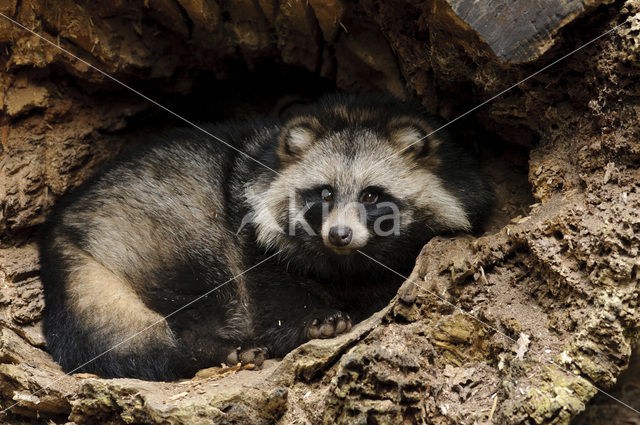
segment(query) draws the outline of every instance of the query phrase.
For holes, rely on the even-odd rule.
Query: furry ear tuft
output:
[[[414,117],[403,117],[391,121],[388,127],[391,141],[396,144],[402,153],[412,155],[418,157],[426,157],[435,151],[440,144],[440,140],[429,134],[433,132],[432,127],[426,122]]]
[[[302,154],[317,138],[322,129],[320,123],[317,118],[309,116],[300,116],[292,119],[286,123],[279,137],[279,152],[281,159],[287,159]]]

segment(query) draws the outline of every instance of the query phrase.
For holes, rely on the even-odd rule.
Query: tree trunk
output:
[[[606,391],[639,410],[638,359],[616,387],[616,383],[629,364],[639,332],[638,287],[640,263],[640,0],[617,1],[367,0],[357,3],[340,0],[277,1],[149,0],[142,2],[92,2],[15,0],[0,2],[0,12],[51,41],[52,45],[0,15],[0,405],[2,423],[216,423],[429,423],[440,424],[593,423],[604,416],[608,423],[640,423],[640,415],[601,392]],[[497,210],[482,237],[435,238],[424,247],[413,272],[388,307],[337,339],[310,341],[280,360],[268,360],[260,371],[210,368],[189,381],[160,383],[64,374],[46,352],[39,324],[43,302],[33,234],[58,197],[85,180],[119,152],[181,121],[88,65],[92,65],[191,120],[216,120],[256,113],[278,113],[280,107],[333,89],[385,91],[419,99],[430,111],[451,120],[620,24],[616,29],[453,123],[481,136],[472,147],[481,156],[498,194]]]

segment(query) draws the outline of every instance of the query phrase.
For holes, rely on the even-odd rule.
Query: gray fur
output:
[[[472,162],[443,137],[430,137],[405,149],[436,126],[417,106],[386,97],[362,96],[335,96],[327,98],[285,123],[260,120],[204,128],[278,172],[257,168],[254,162],[192,130],[178,130],[163,140],[125,156],[60,202],[46,224],[40,243],[46,302],[43,322],[50,352],[68,372],[155,322],[150,329],[80,369],[107,377],[127,376],[148,379],[173,379],[230,359],[264,358],[264,353],[279,357],[311,337],[328,337],[343,332],[387,302],[401,282],[356,251],[361,251],[407,275],[421,246],[437,233],[472,230],[489,210],[492,196],[486,181]],[[382,200],[397,208],[386,208],[399,220],[384,236],[373,220],[382,216]],[[327,236],[334,225],[350,228],[349,244],[337,247]],[[162,318],[236,275],[233,281],[166,320]],[[246,270],[277,252],[281,254],[243,275]],[[364,205],[364,193],[377,202]]]

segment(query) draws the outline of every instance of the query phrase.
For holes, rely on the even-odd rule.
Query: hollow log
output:
[[[632,423],[639,420],[638,356],[631,356],[640,331],[638,291],[640,263],[640,1],[577,1],[365,0],[361,2],[302,0],[279,1],[147,0],[143,2],[93,2],[13,0],[0,3],[0,120],[0,422],[6,423],[250,423],[364,423],[505,424]],[[332,90],[389,92],[421,101],[429,111],[453,122],[451,126],[472,126],[485,136],[475,144],[496,189],[499,205],[483,236],[436,237],[423,248],[411,275],[387,307],[339,338],[310,341],[281,359],[268,360],[261,370],[214,366],[185,381],[160,383],[126,379],[106,379],[84,374],[66,375],[47,353],[39,322],[43,303],[34,233],[58,198],[81,183],[120,152],[181,121],[123,85],[129,86],[191,120],[217,120],[273,111],[279,99],[309,97]],[[569,53],[573,53],[543,72],[537,72]]]

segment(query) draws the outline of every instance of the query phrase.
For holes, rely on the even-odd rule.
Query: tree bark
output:
[[[615,383],[629,364],[640,327],[638,301],[640,230],[640,42],[640,1],[518,1],[512,2],[456,0],[392,1],[257,1],[153,0],[137,3],[17,0],[0,4],[0,12],[131,86],[163,101],[190,96],[202,77],[230,82],[238,66],[257,71],[265,64],[276,64],[279,69],[302,69],[316,81],[332,80],[339,89],[385,91],[421,100],[428,110],[451,120],[623,22],[620,27],[474,111],[472,118],[495,137],[482,147],[500,202],[484,236],[436,237],[423,248],[413,272],[388,307],[337,339],[310,341],[280,360],[269,360],[260,371],[215,367],[183,382],[159,383],[64,374],[45,351],[39,320],[43,303],[33,233],[58,197],[87,179],[97,168],[150,132],[153,105],[109,78],[0,16],[0,294],[0,406],[2,423],[22,423],[46,419],[58,423],[400,423],[469,424],[570,423],[602,388],[639,410],[637,393]],[[597,412],[607,411],[607,423],[632,417],[632,411],[602,394],[575,423],[591,423]],[[628,384],[638,376],[628,372],[624,378]]]

